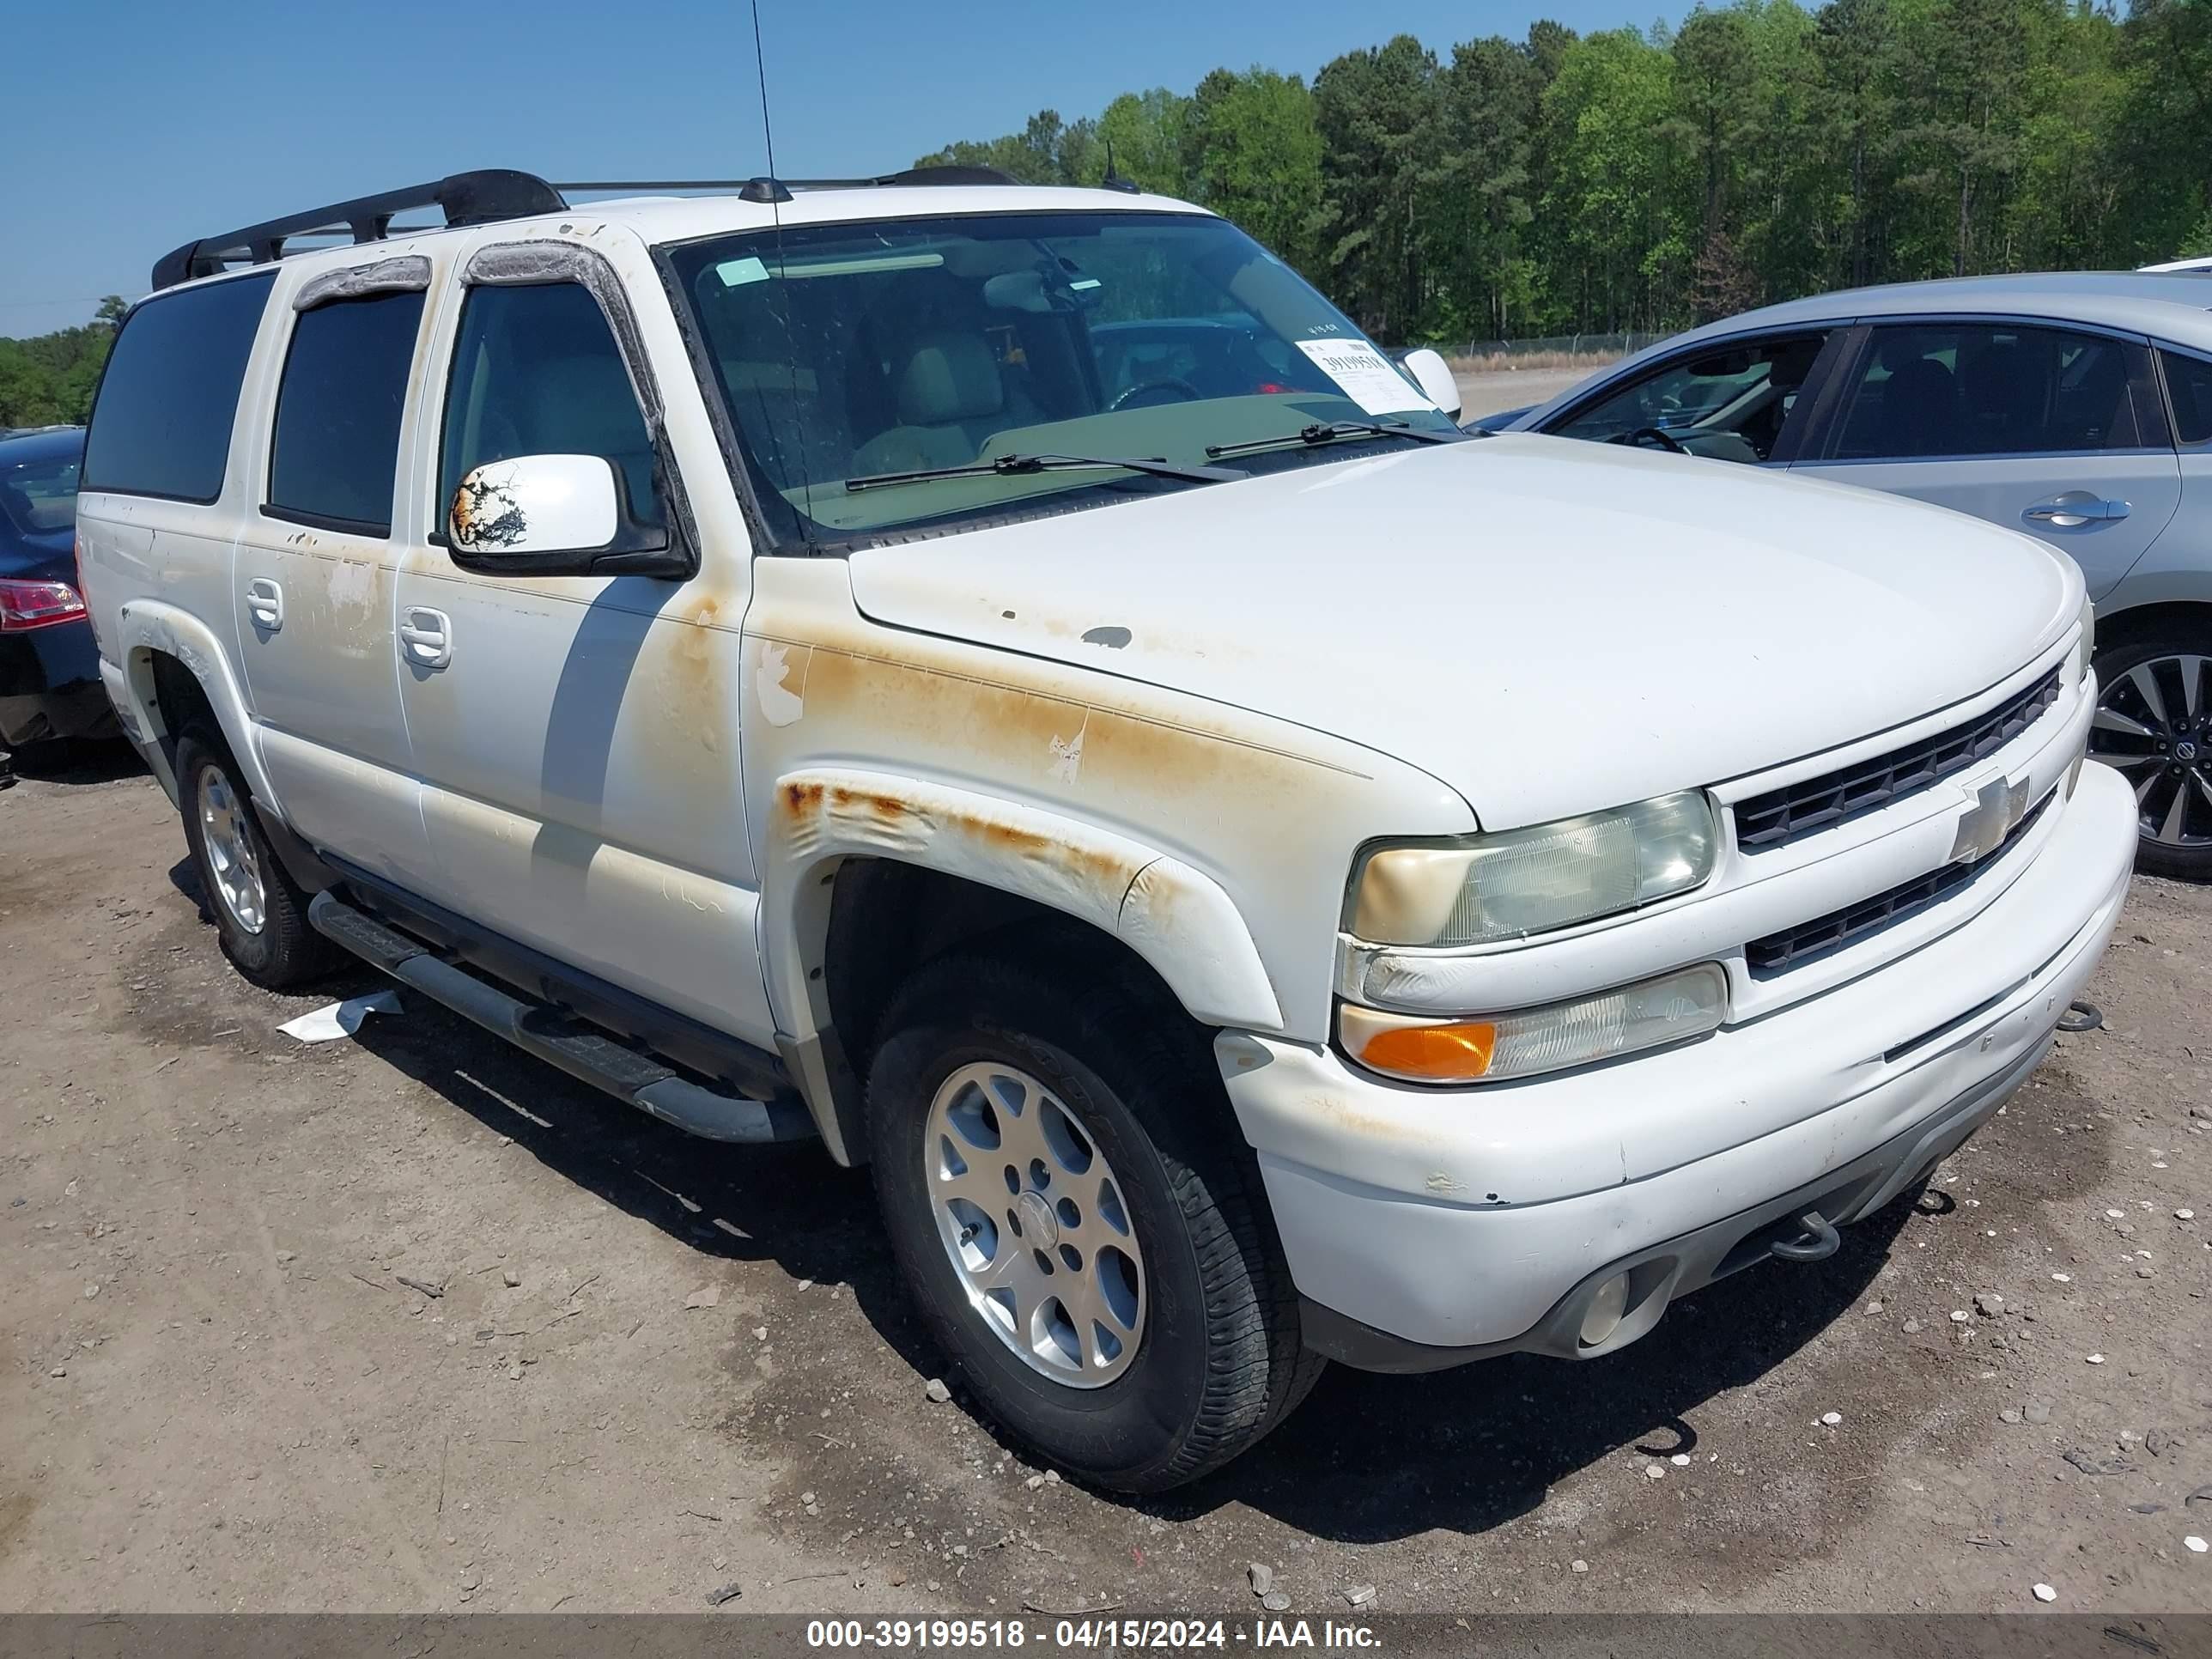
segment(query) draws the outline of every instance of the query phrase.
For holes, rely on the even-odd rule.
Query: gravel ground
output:
[[[1103,1498],[1030,1469],[963,1408],[924,1393],[939,1364],[902,1301],[863,1181],[805,1150],[718,1150],[627,1112],[416,1000],[349,1040],[303,1048],[274,1028],[368,976],[298,998],[259,994],[230,974],[194,910],[175,818],[150,780],[104,757],[0,795],[0,999],[9,1030],[0,1133],[0,1609],[700,1609],[731,1585],[747,1610],[1148,1609],[1250,1613],[1248,1563],[1268,1565],[1299,1613],[1345,1612],[1344,1589],[1376,1585],[1376,1611],[1957,1608],[2075,1610],[2212,1608],[2212,1561],[2184,1544],[2212,1527],[2212,1389],[2206,1382],[2212,892],[2142,878],[2093,990],[2111,1029],[2069,1040],[1923,1196],[1853,1229],[1843,1254],[1816,1268],[1759,1267],[1689,1299],[1643,1344],[1585,1368],[1518,1358],[1419,1379],[1331,1372],[1299,1415],[1252,1455],[1197,1488],[1141,1505]]]

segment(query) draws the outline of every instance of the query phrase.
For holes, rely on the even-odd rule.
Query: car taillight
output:
[[[72,621],[85,616],[87,610],[77,591],[66,582],[0,579],[0,632],[19,632]]]

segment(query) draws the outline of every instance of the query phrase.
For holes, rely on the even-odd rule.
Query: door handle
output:
[[[2102,499],[2087,491],[2069,491],[2027,509],[2022,517],[2028,522],[2071,528],[2086,523],[2118,521],[2129,517],[2132,505],[2124,501]]]
[[[283,621],[283,604],[281,586],[270,579],[253,579],[245,588],[245,602],[253,625],[261,631],[273,633],[281,628]]]
[[[438,610],[423,607],[410,607],[397,631],[404,654],[410,663],[424,668],[442,668],[450,662],[452,655],[451,623],[448,615]]]

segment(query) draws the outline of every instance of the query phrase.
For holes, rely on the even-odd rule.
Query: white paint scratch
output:
[[[764,718],[770,726],[781,727],[795,724],[804,715],[804,697],[784,685],[789,672],[787,648],[781,644],[766,644],[755,674],[756,692]]]
[[[1064,740],[1056,735],[1050,738],[1048,775],[1055,781],[1072,783],[1077,781],[1079,772],[1088,717],[1087,713],[1073,738]]]

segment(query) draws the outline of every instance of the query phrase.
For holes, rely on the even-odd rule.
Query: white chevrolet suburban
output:
[[[2027,537],[1908,501],[1668,456],[1534,437],[1466,438],[1440,361],[1393,364],[1297,275],[1225,222],[1175,201],[939,173],[578,205],[526,173],[472,173],[200,240],[167,257],[121,328],[91,423],[78,515],[82,580],[118,715],[177,805],[224,951],[257,984],[295,984],[351,952],[548,1061],[687,1131],[726,1142],[816,1138],[840,1164],[872,1163],[891,1249],[957,1373],[1014,1434],[1089,1481],[1136,1492],[1184,1482],[1250,1446],[1297,1402],[1324,1362],[1419,1370],[1515,1350],[1587,1359],[1641,1338],[1676,1297],[1768,1256],[1805,1262],[1929,1175],[2034,1068],[2116,921],[2136,836],[2129,790],[2085,754],[2092,621],[2075,566]],[[434,204],[443,228],[392,228]]]

